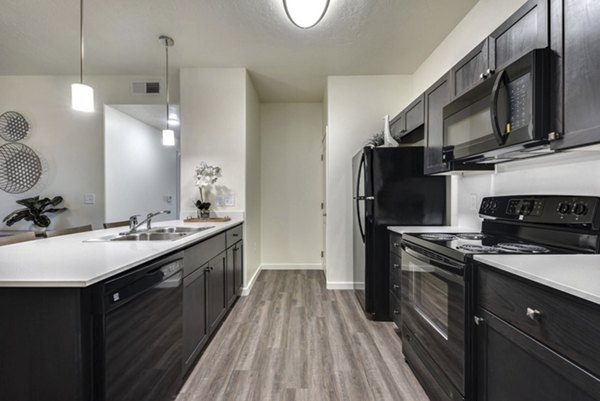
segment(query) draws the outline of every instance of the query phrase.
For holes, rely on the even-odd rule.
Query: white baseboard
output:
[[[333,282],[327,281],[326,286],[327,290],[353,290],[354,288],[354,282]]]
[[[266,263],[261,265],[261,270],[322,270],[322,263]]]
[[[242,287],[242,291],[241,296],[248,296],[254,285],[264,266],[260,265],[254,274],[249,281],[247,286],[243,288]]]

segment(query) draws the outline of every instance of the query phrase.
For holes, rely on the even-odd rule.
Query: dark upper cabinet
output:
[[[600,61],[600,2],[596,0],[553,0],[551,4],[551,12],[552,48],[557,55],[556,75],[563,78],[556,86],[555,91],[558,102],[557,112],[556,131],[563,134],[563,138],[552,143],[553,149],[562,149],[591,144],[600,142],[600,75],[599,71]]]
[[[452,75],[449,73],[440,79],[426,91],[424,95],[425,111],[425,143],[424,170],[425,174],[433,174],[443,172],[448,170],[448,166],[443,160],[443,147],[444,143],[443,136],[443,107],[449,102],[452,88]]]
[[[526,3],[487,38],[483,41],[452,68],[453,87],[452,92],[452,98],[458,97],[480,82],[493,76],[495,71],[503,68],[527,53],[537,48],[544,48],[549,46],[549,9],[548,0],[531,0]]]
[[[401,136],[405,133],[406,133],[406,124],[405,115],[404,111],[402,111],[390,121],[390,131],[393,137],[395,138]]]
[[[409,133],[420,126],[424,124],[425,107],[424,106],[424,95],[421,95],[407,107],[404,111],[405,118],[406,124],[405,132]]]
[[[453,84],[451,88],[451,98],[460,96],[476,84],[490,76],[491,72],[489,65],[489,43],[487,38],[482,42],[458,63],[451,69]]]
[[[488,50],[489,66],[490,70],[500,70],[519,58],[531,51],[538,48],[545,48],[549,46],[549,19],[548,0],[531,0],[526,3],[488,37]]]

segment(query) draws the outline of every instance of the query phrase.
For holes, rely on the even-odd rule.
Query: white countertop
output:
[[[428,233],[432,232],[439,233],[460,233],[475,232],[479,232],[480,230],[476,228],[463,227],[459,226],[387,226],[388,230],[399,234],[410,233]]]
[[[478,255],[473,258],[478,261],[516,275],[600,305],[600,255]]]
[[[153,227],[170,226],[201,227],[214,226],[213,228],[172,241],[126,241],[104,242],[84,242],[84,241],[122,232],[126,227],[101,230],[37,240],[0,247],[0,287],[86,287],[158,257],[185,247],[191,244],[242,223],[243,219],[233,219],[225,223],[185,223],[181,221],[166,221],[153,223]]]

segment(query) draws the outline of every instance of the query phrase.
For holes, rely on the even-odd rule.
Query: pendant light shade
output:
[[[171,129],[164,129],[162,132],[162,144],[165,146],[174,146],[175,144],[175,134],[173,130]]]
[[[166,62],[165,75],[166,89],[165,87],[166,95],[166,128],[162,132],[162,144],[165,146],[175,146],[175,135],[174,131],[170,127],[170,123],[171,115],[170,117],[169,92],[169,47],[174,46],[174,40],[168,36],[162,35],[158,38],[165,46],[165,58]]]
[[[80,54],[80,78],[79,83],[74,83],[71,85],[72,107],[74,110],[86,112],[94,112],[94,91],[92,87],[84,84],[83,81],[84,53],[84,38],[83,34],[84,30],[83,19],[83,0],[80,0]]]
[[[93,88],[87,85],[79,83],[75,83],[71,85],[72,107],[74,110],[86,112],[94,112],[94,93]]]
[[[324,16],[329,6],[329,0],[283,0],[285,10],[288,17],[291,21],[293,23],[300,28],[305,29],[312,28],[320,22]]]

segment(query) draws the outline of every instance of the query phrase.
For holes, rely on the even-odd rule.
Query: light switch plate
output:
[[[235,206],[235,195],[231,194],[229,194],[224,196],[224,202],[225,206]]]
[[[478,207],[478,195],[475,193],[471,193],[470,196],[470,209],[474,211],[476,211]]]
[[[84,196],[84,204],[88,205],[92,205],[96,203],[95,194],[93,193],[85,193]]]

